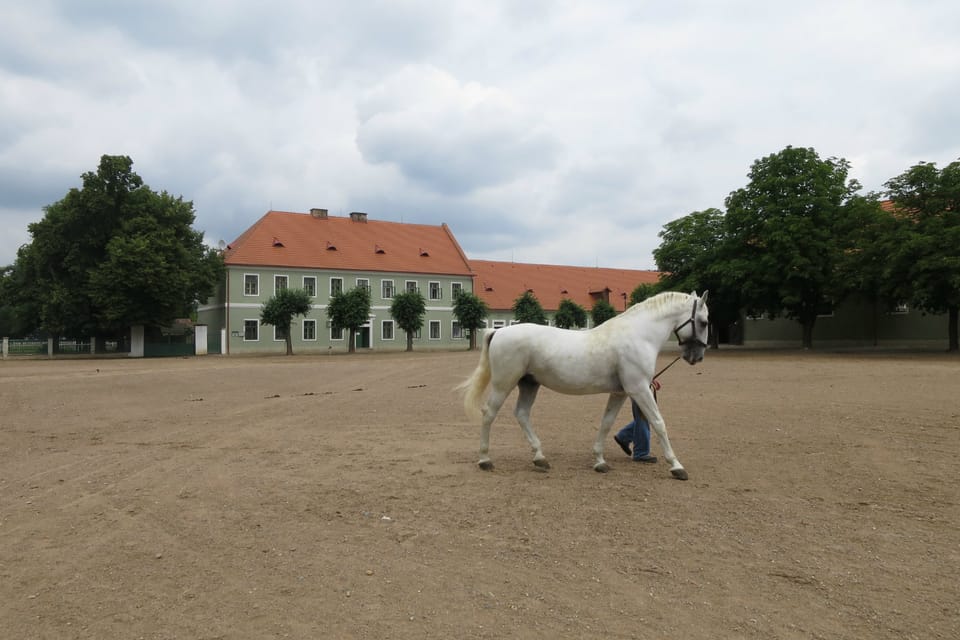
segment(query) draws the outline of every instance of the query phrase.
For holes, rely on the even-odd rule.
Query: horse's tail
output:
[[[454,388],[458,391],[464,392],[464,406],[466,414],[474,421],[480,421],[482,414],[482,399],[491,377],[489,362],[489,345],[495,331],[489,331],[482,338],[480,361],[468,379]]]

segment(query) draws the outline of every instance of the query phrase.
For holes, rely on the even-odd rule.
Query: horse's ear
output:
[[[702,304],[706,304],[708,296],[709,290],[705,290],[700,299],[701,303]]]

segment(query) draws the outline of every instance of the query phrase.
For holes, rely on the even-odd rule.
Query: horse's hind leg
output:
[[[494,387],[491,391],[484,405],[482,412],[480,457],[478,464],[481,469],[486,470],[493,470],[494,466],[489,456],[489,446],[491,426],[508,394],[509,390],[506,392],[501,391]]]
[[[543,454],[540,441],[532,429],[530,418],[530,412],[540,387],[539,383],[529,376],[524,376],[518,383],[519,392],[516,407],[514,413],[534,453],[534,463],[537,468],[543,470],[549,469],[550,465]]]

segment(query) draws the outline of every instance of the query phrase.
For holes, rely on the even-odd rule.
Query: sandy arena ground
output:
[[[943,354],[832,354],[719,350],[695,368],[680,362],[664,374],[660,401],[674,448],[691,475],[688,482],[673,480],[665,464],[634,464],[609,440],[610,474],[593,472],[591,447],[606,398],[541,392],[532,417],[552,470],[537,472],[508,400],[492,431],[493,473],[477,469],[479,434],[450,388],[473,369],[478,353],[357,354],[314,357],[2,361],[0,369],[0,636],[13,639],[522,638],[730,638],[960,638],[960,357]]]

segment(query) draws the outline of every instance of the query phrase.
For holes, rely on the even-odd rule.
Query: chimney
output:
[[[360,222],[367,223],[367,213],[361,212],[350,212],[350,219],[355,222]]]
[[[310,208],[310,215],[315,218],[322,219],[327,219],[328,215],[328,210],[324,208]]]

